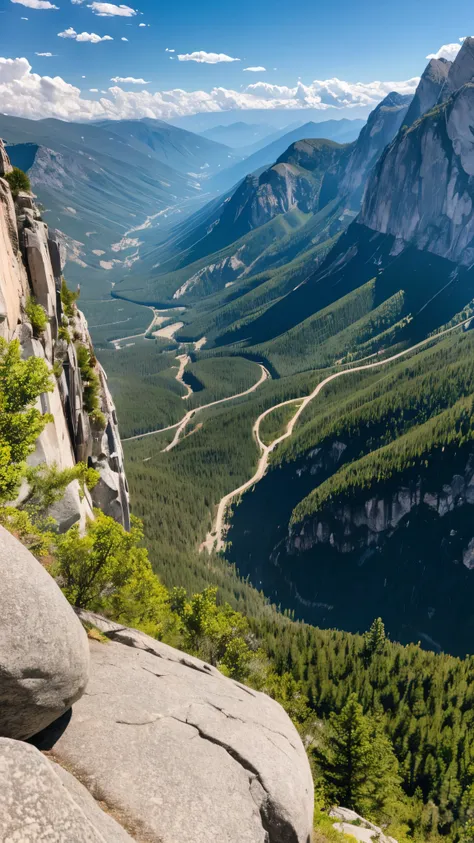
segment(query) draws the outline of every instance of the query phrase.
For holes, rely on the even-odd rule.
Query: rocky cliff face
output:
[[[42,220],[31,196],[21,192],[14,202],[7,180],[1,178],[12,169],[5,150],[0,140],[0,335],[7,340],[19,339],[24,357],[35,356],[44,358],[51,367],[55,366],[54,391],[40,396],[41,411],[51,413],[54,419],[39,437],[35,452],[30,458],[31,465],[55,463],[60,469],[72,467],[81,460],[99,470],[100,480],[91,494],[81,499],[77,480],[70,484],[63,499],[51,513],[56,519],[60,530],[64,530],[78,522],[83,525],[86,517],[91,516],[93,507],[97,506],[129,528],[128,489],[123,467],[123,457],[114,405],[107,384],[106,375],[98,363],[95,368],[100,381],[100,409],[103,417],[90,417],[84,406],[84,387],[76,350],[80,344],[92,350],[92,344],[84,315],[76,309],[73,316],[66,317],[61,303],[62,260],[60,243]],[[27,300],[32,297],[43,306],[48,320],[46,329],[36,336],[25,310]]]
[[[386,146],[394,137],[404,122],[411,102],[411,97],[392,92],[372,111],[366,124],[361,131],[358,139],[353,145],[352,151],[342,176],[339,190],[343,194],[347,194],[351,208],[359,208],[367,177],[371,169],[375,164]]]
[[[448,77],[452,63],[444,58],[438,59],[431,59],[423,73],[416,91],[406,115],[404,122],[407,126],[411,126],[417,120],[426,112],[435,106],[441,99],[446,86]]]
[[[420,249],[433,253],[465,266],[470,266],[474,259],[474,139],[474,39],[468,38],[447,74],[445,85],[440,80],[427,91],[429,80],[425,77],[420,83],[422,89],[417,97],[419,108],[430,105],[438,88],[441,102],[423,115],[407,130],[400,133],[386,150],[368,183],[359,222],[381,233],[394,235],[402,244],[408,242]]]
[[[355,499],[330,504],[312,518],[291,528],[287,543],[287,552],[292,553],[305,551],[318,545],[327,545],[344,554],[382,546],[393,534],[402,521],[414,511],[424,507],[441,518],[461,507],[474,504],[474,454],[467,459],[464,474],[454,474],[450,481],[435,489],[420,477],[410,484],[402,484],[394,491],[380,492],[369,496],[361,494]],[[332,451],[311,467],[316,474],[319,467],[330,460],[336,466],[340,455],[346,447],[342,443],[334,443]],[[474,568],[474,539],[462,547],[462,562],[469,569]]]
[[[248,176],[225,206],[218,226],[236,226],[243,233],[266,223],[275,216],[297,208],[306,214],[319,208],[319,195],[324,175],[338,164],[345,151],[345,147],[334,142],[317,139],[310,139],[297,142],[291,145],[272,167],[262,173],[260,177]]]

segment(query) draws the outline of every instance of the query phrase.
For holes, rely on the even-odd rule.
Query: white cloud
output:
[[[151,84],[150,81],[147,81],[141,78],[129,77],[120,77],[118,76],[111,78],[111,81],[117,84],[126,84],[147,85]]]
[[[131,17],[136,15],[137,11],[126,5],[120,5],[118,6],[110,3],[102,2],[93,2],[88,4],[88,8],[92,9],[93,13],[99,16],[112,16]]]
[[[175,53],[175,49],[165,48],[165,52],[171,53]]]
[[[57,10],[60,8],[58,6],[54,5],[48,0],[11,0],[12,4],[13,3],[19,4],[32,9],[41,10]]]
[[[50,52],[36,52],[35,55],[41,57],[52,57],[55,55]]]
[[[125,91],[117,83],[98,99],[88,98],[79,89],[59,77],[42,76],[32,72],[32,67],[26,58],[8,59],[0,57],[0,98],[2,113],[31,118],[56,117],[63,120],[82,121],[105,119],[139,119],[145,117],[165,119],[202,112],[218,112],[233,109],[294,109],[315,108],[333,113],[349,110],[355,106],[372,108],[394,89],[402,93],[414,93],[419,78],[398,82],[350,83],[335,79],[314,82],[305,87],[300,81],[296,86],[277,86],[262,82],[252,84],[240,91],[218,87],[208,91],[199,90],[189,91],[178,89],[154,92],[150,90]]]
[[[125,37],[122,37],[121,40],[125,42],[128,42],[129,39]]]
[[[262,66],[253,66],[249,67],[243,68],[244,71],[253,72],[266,72],[266,68]]]
[[[139,27],[146,27],[146,24],[145,23],[141,23],[140,22]]]
[[[425,57],[429,60],[434,59],[438,59],[443,58],[452,61],[455,59],[461,48],[461,44],[455,43],[447,44],[441,46],[439,50],[435,53],[430,54]],[[464,38],[459,40],[465,40]]]
[[[100,90],[96,88],[92,88],[88,90],[92,93],[98,93],[99,91]]]
[[[104,41],[112,41],[113,39],[110,35],[100,36],[94,33],[89,33],[85,32],[81,33],[78,33],[71,27],[66,30],[57,34],[62,38],[75,40],[78,42],[83,42],[98,43]]]
[[[203,51],[197,51],[187,54],[179,54],[178,57],[179,61],[192,61],[200,63],[206,63],[211,64],[240,61],[240,58],[234,58],[222,53],[215,53]],[[173,52],[170,49],[169,52]]]

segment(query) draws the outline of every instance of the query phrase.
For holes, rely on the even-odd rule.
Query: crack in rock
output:
[[[165,678],[170,675],[168,674],[164,674],[156,673],[148,668],[141,665],[142,669],[146,672],[156,677],[157,678]]]
[[[209,701],[206,701],[200,704],[205,705],[213,708],[224,715],[228,719],[235,720],[244,724],[249,722],[235,715],[231,714],[227,712],[222,708]]]
[[[259,811],[262,827],[268,836],[267,839],[268,843],[299,843],[295,830],[290,823],[278,814],[273,804],[269,793],[262,780],[261,775],[253,764],[236,750],[218,738],[207,733],[199,726],[187,719],[183,720],[173,715],[169,715],[175,720],[196,729],[199,737],[222,748],[242,769],[251,774],[249,778],[250,794]],[[258,782],[259,786],[265,795],[258,804],[252,790],[253,782]]]
[[[115,720],[116,723],[121,725],[136,726],[143,726],[150,725],[155,723],[159,720],[163,719],[163,716],[160,714],[150,719],[139,721],[122,720],[122,719]]]

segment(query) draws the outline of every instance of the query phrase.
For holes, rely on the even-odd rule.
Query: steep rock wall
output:
[[[49,365],[62,364],[61,374],[54,378],[54,391],[41,395],[37,406],[45,413],[51,413],[54,419],[44,430],[29,461],[32,465],[56,463],[60,469],[70,468],[82,460],[100,471],[100,481],[92,492],[81,499],[78,482],[74,481],[67,489],[64,498],[52,511],[61,531],[78,522],[83,526],[87,517],[91,516],[93,505],[98,507],[128,528],[130,523],[128,491],[115,409],[108,387],[105,373],[97,362],[96,369],[100,382],[100,408],[105,418],[105,425],[92,421],[84,408],[84,390],[75,344],[79,343],[93,349],[85,317],[78,309],[69,321],[68,329],[75,342],[59,338],[58,332],[65,319],[61,301],[62,263],[60,243],[42,220],[31,196],[21,192],[14,202],[7,180],[2,178],[11,168],[3,145],[0,140],[0,336],[8,340],[19,339],[24,357],[34,356],[44,358]],[[48,318],[47,328],[37,338],[25,311],[26,302],[31,295],[43,307]]]
[[[423,507],[442,518],[454,510],[469,505],[474,505],[474,454],[470,454],[466,462],[463,474],[454,474],[448,482],[441,483],[435,489],[432,482],[428,483],[421,477],[405,483],[401,482],[395,490],[352,496],[350,500],[330,502],[319,512],[290,528],[286,544],[287,552],[291,554],[303,552],[319,545],[329,545],[340,553],[345,554],[381,546],[391,537],[404,518]],[[310,472],[315,475],[332,465],[335,469],[347,446],[340,442],[333,442],[331,449],[316,449],[307,456],[317,458],[311,461]],[[474,568],[474,539],[462,547],[462,562],[469,569]]]
[[[474,134],[474,39],[466,39],[458,56],[449,71],[446,82],[440,94],[441,99],[452,90],[448,99],[428,111],[407,130],[400,132],[385,152],[369,181],[358,221],[371,229],[397,237],[401,243],[410,242],[420,249],[434,253],[464,266],[470,266],[474,260]]]

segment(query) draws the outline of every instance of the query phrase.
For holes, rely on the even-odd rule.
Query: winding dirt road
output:
[[[350,373],[368,370],[385,365],[411,353],[431,342],[436,342],[438,339],[472,321],[473,316],[435,336],[428,338],[401,352],[373,363],[345,369],[330,375],[320,382],[310,394],[303,399],[299,407],[288,424],[284,433],[269,445],[265,445],[260,438],[260,425],[264,418],[278,408],[301,400],[301,397],[282,402],[268,409],[258,417],[253,427],[253,434],[261,452],[256,472],[251,478],[236,489],[224,496],[219,503],[213,530],[207,535],[206,540],[199,546],[201,551],[205,549],[210,553],[214,549],[219,552],[226,546],[223,537],[225,530],[225,516],[228,507],[233,500],[262,479],[268,467],[270,453],[282,442],[292,435],[296,423],[306,408],[331,381]]]
[[[257,364],[261,370],[261,375],[259,379],[253,386],[242,392],[201,406],[189,411],[180,422],[173,439],[163,450],[163,453],[170,451],[179,443],[181,436],[190,420],[198,413],[202,411],[247,395],[253,392],[265,381],[270,377],[268,370],[261,364]]]
[[[191,386],[185,382],[183,378],[186,367],[191,361],[191,357],[187,354],[177,355],[176,359],[179,361],[179,367],[178,372],[175,379],[186,389],[186,394],[180,397],[184,400],[188,399],[193,393]]]
[[[202,405],[187,412],[181,421],[169,426],[133,436],[120,440],[124,442],[132,441],[170,430],[176,429],[175,435],[172,441],[162,452],[167,452],[173,449],[179,442],[182,434],[190,420],[198,413],[204,410],[245,396],[253,392],[259,388],[263,382],[270,378],[268,370],[261,364],[257,364],[261,370],[261,374],[259,380],[253,385],[245,391]]]

